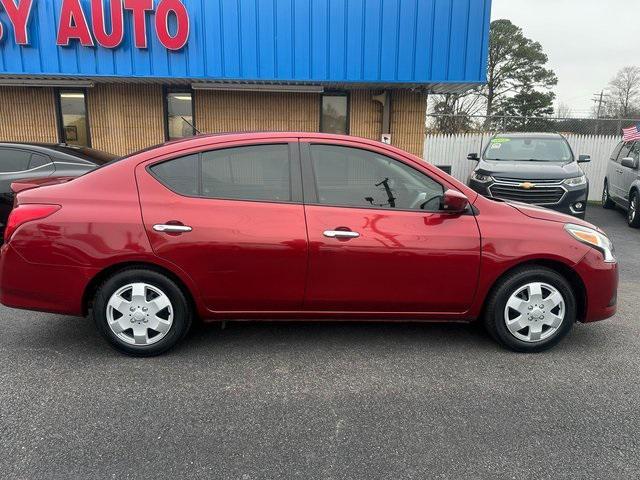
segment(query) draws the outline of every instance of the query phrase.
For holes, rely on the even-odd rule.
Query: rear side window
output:
[[[0,149],[0,173],[7,173],[18,172],[28,170],[31,157],[31,153],[26,151],[8,148]]]
[[[31,156],[30,162],[28,166],[29,169],[33,169],[37,168],[42,167],[51,163],[51,161],[49,157],[44,155],[34,153]]]
[[[150,168],[157,179],[172,190],[182,195],[242,200],[287,202],[292,200],[291,179],[291,163],[288,144],[280,145],[261,145],[209,151],[168,161]]]
[[[204,197],[274,201],[291,201],[291,173],[288,145],[269,145],[244,147],[206,152],[202,154],[202,193]]]

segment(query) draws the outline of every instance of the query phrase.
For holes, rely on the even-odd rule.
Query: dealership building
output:
[[[122,155],[169,140],[190,136],[196,132],[291,131],[342,133],[385,141],[422,157],[427,94],[461,91],[485,82],[491,0],[0,0],[0,141],[55,142],[84,145]]]

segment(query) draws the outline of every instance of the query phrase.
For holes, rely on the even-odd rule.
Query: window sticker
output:
[[[493,144],[501,144],[506,143],[510,141],[510,139],[506,138],[495,138],[491,140],[492,145]]]
[[[492,143],[490,147],[493,150],[498,150],[502,147],[502,143]]]

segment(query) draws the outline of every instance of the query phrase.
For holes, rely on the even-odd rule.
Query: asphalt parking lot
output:
[[[354,324],[231,324],[224,332],[215,327],[200,327],[171,354],[151,359],[126,358],[108,348],[88,320],[0,309],[0,478],[222,478],[246,480],[283,478],[326,479],[359,478],[407,479],[412,478],[638,478],[640,474],[640,318],[640,232],[627,228],[623,214],[591,207],[588,219],[604,228],[614,240],[621,265],[620,312],[611,320],[591,325],[577,325],[570,336],[551,352],[535,355],[518,355],[502,350],[478,328],[470,326]]]

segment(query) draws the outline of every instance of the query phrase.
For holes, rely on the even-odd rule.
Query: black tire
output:
[[[188,332],[192,324],[193,312],[190,303],[181,289],[175,282],[164,275],[155,271],[139,268],[133,268],[120,271],[111,276],[99,287],[93,302],[93,315],[95,323],[99,331],[116,350],[129,355],[141,357],[147,357],[159,355],[174,347]],[[166,295],[171,303],[173,318],[171,326],[160,340],[150,345],[132,345],[119,338],[109,326],[107,318],[107,310],[109,299],[119,290],[132,283],[142,283],[152,286]]]
[[[605,209],[612,209],[615,207],[615,203],[611,200],[609,193],[607,180],[605,180],[603,188],[602,201],[602,207]]]
[[[485,326],[490,335],[502,345],[511,350],[518,352],[540,352],[548,349],[556,345],[568,334],[576,320],[577,311],[575,295],[571,286],[565,278],[553,270],[537,266],[530,266],[517,269],[509,273],[494,286],[487,300],[484,319]],[[565,305],[565,315],[562,323],[552,335],[547,338],[533,343],[524,341],[517,338],[511,333],[507,327],[505,319],[505,309],[511,295],[531,282],[541,282],[554,287],[562,295]]]
[[[635,189],[630,195],[627,213],[627,221],[629,226],[633,228],[640,228],[640,197]]]

